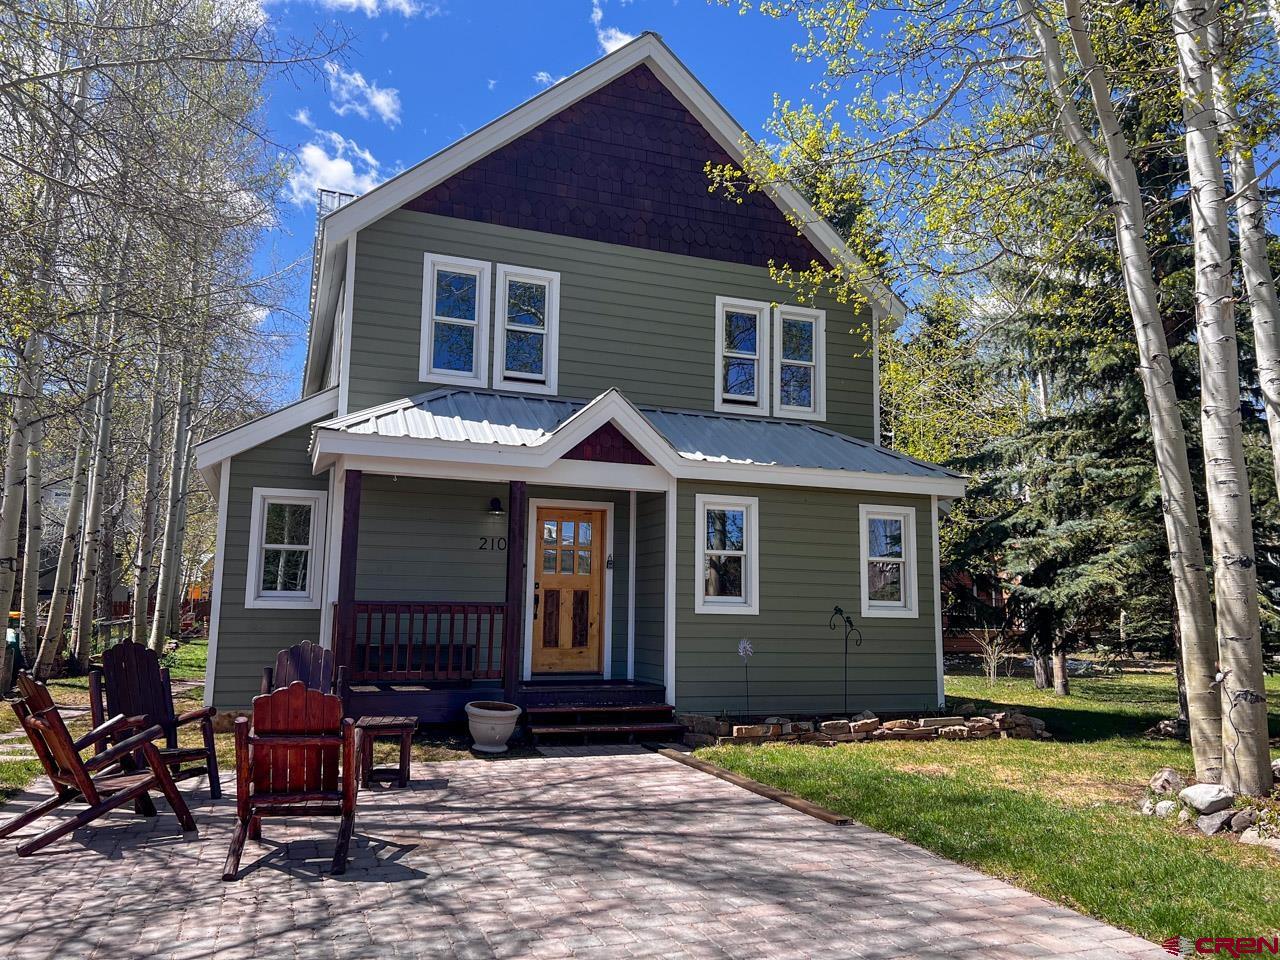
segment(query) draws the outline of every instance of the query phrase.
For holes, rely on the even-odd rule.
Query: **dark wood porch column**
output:
[[[521,671],[525,592],[525,566],[528,501],[527,486],[524,481],[509,481],[506,586],[506,611],[502,653],[504,697],[509,702],[515,702]]]
[[[335,612],[335,657],[338,665],[351,668],[354,652],[356,619],[355,614],[355,593],[356,557],[359,538],[360,509],[362,486],[362,470],[345,470],[343,513],[337,589],[337,604]]]

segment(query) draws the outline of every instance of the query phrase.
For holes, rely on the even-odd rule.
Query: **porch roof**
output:
[[[548,443],[573,420],[612,399],[637,412],[682,462],[709,464],[728,464],[745,467],[797,469],[963,482],[961,475],[861,440],[839,434],[813,423],[631,405],[614,389],[590,401],[542,397],[463,388],[447,388],[429,392],[319,423],[315,429],[352,435],[437,443],[442,441],[487,448],[539,448]]]

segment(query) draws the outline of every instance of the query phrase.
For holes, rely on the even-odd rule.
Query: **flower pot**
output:
[[[500,753],[507,751],[507,743],[513,732],[522,710],[518,705],[497,701],[474,701],[466,704],[465,708],[468,718],[469,730],[474,742],[473,750],[485,753]]]

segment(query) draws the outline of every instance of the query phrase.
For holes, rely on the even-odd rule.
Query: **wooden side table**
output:
[[[417,718],[409,716],[364,716],[355,723],[359,736],[361,758],[361,786],[367,786],[374,781],[398,781],[399,788],[407,787],[409,782],[409,769],[412,739],[417,727]],[[373,767],[373,752],[374,740],[379,737],[398,737],[400,741],[399,767]]]

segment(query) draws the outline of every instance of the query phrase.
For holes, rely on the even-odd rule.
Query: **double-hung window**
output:
[[[482,261],[426,254],[424,260],[424,289],[419,379],[423,381],[468,385],[487,385],[488,329],[488,307],[490,287],[490,263]]]
[[[918,613],[918,589],[915,556],[915,510],[908,508],[862,504],[860,508],[862,611],[863,617],[916,617]]]
[[[695,613],[754,614],[759,613],[759,576],[758,499],[751,497],[733,497],[701,495],[695,497],[696,519],[695,528],[698,546],[695,592]]]
[[[774,320],[774,388],[775,416],[820,420],[825,418],[825,311],[784,305],[776,308]]]
[[[325,492],[272,488],[254,488],[251,508],[245,606],[249,608],[269,608],[302,609],[319,608],[327,498]]]
[[[559,273],[498,264],[496,276],[495,343],[493,365],[495,386],[528,392],[555,394],[557,390],[559,290]]]
[[[716,370],[715,411],[722,412],[769,413],[769,306],[764,302],[716,297]]]

